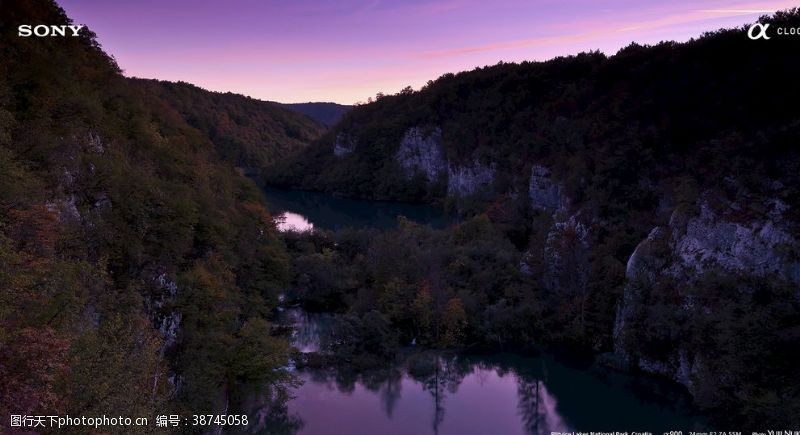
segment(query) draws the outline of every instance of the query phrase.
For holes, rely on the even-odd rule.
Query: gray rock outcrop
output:
[[[536,164],[532,166],[529,184],[529,195],[532,207],[535,210],[553,212],[565,206],[565,200],[562,194],[562,190],[561,185],[553,181],[550,170],[541,165]]]
[[[45,205],[48,210],[49,211],[56,214],[61,222],[79,222],[81,219],[81,215],[77,207],[75,195],[71,194],[63,198],[61,198],[46,202]]]
[[[767,219],[753,221],[746,224],[731,221],[713,212],[707,202],[702,202],[699,216],[687,220],[683,223],[684,218],[675,212],[670,220],[671,240],[678,261],[672,267],[669,273],[676,274],[688,271],[701,274],[710,267],[719,267],[727,271],[744,273],[760,277],[775,275],[800,282],[797,272],[800,265],[786,256],[797,244],[783,225],[779,214]],[[781,213],[786,206],[780,201],[774,204],[773,212]]]
[[[493,165],[485,165],[476,159],[469,165],[454,165],[452,164],[448,166],[448,187],[447,191],[449,196],[458,197],[462,197],[471,195],[483,189],[488,189],[492,186],[495,176],[495,169]]]
[[[776,199],[767,202],[768,212],[755,217],[742,213],[738,204],[730,203],[715,212],[708,196],[700,200],[698,213],[674,211],[668,224],[654,228],[638,245],[628,260],[626,268],[626,285],[622,300],[618,308],[614,332],[615,351],[631,365],[644,371],[668,377],[686,386],[693,395],[702,387],[696,384],[700,380],[707,384],[724,380],[710,380],[714,375],[707,365],[707,355],[690,349],[682,340],[676,340],[672,346],[655,352],[646,350],[637,342],[643,323],[649,323],[650,301],[666,297],[673,301],[677,313],[667,314],[676,318],[696,316],[712,316],[716,306],[704,305],[685,290],[693,287],[707,272],[720,271],[738,277],[755,279],[758,283],[768,279],[800,284],[800,263],[798,259],[800,244],[791,234],[791,224],[783,216],[788,206]],[[669,283],[670,294],[665,296],[662,283]],[[732,293],[733,300],[739,297]],[[794,296],[800,298],[800,291]]]
[[[336,136],[334,144],[333,152],[336,157],[342,157],[352,153],[356,149],[357,145],[357,140],[351,134],[344,132],[339,132]]]
[[[421,173],[431,183],[437,181],[439,177],[444,175],[447,165],[441,145],[441,129],[435,128],[427,135],[420,127],[412,127],[406,131],[395,157],[408,180]]]
[[[421,174],[430,184],[446,179],[447,183],[447,194],[452,197],[463,197],[472,195],[484,189],[490,189],[494,182],[496,169],[493,164],[482,164],[478,158],[467,164],[454,163],[447,160],[441,143],[442,133],[440,128],[426,129],[419,127],[411,127],[405,133],[395,154],[395,158],[406,178],[410,179]]]
[[[154,322],[157,326],[163,342],[160,351],[162,353],[171,347],[177,342],[182,316],[180,312],[169,306],[175,302],[178,294],[179,288],[176,282],[167,272],[165,268],[161,267],[157,267],[151,273],[149,288],[151,297],[148,302],[151,306],[150,309],[154,316]]]
[[[559,216],[548,232],[544,251],[547,269],[545,270],[544,283],[550,291],[557,291],[568,292],[577,297],[585,297],[589,280],[589,228],[580,220],[580,213],[569,216]]]

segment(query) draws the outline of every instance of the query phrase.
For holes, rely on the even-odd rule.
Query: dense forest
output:
[[[800,356],[800,223],[798,195],[800,112],[794,44],[784,39],[751,42],[743,29],[720,30],[685,43],[664,42],[655,46],[630,45],[611,57],[595,52],[540,62],[502,64],[438,78],[417,91],[408,89],[350,109],[332,129],[278,105],[231,94],[209,92],[188,84],[126,78],[88,30],[77,38],[17,38],[18,23],[71,23],[52,0],[0,3],[0,332],[0,415],[146,415],[224,411],[248,385],[262,384],[279,405],[297,380],[285,370],[293,351],[272,323],[280,292],[309,310],[338,313],[322,361],[296,359],[298,364],[341,364],[359,370],[387,363],[409,342],[428,348],[532,351],[560,349],[590,357],[604,366],[659,375],[684,385],[698,405],[729,423],[800,424],[800,387],[793,362]],[[269,183],[365,198],[443,203],[459,215],[457,224],[437,230],[399,217],[397,228],[278,233],[260,190],[244,174],[258,173]],[[764,18],[774,25],[800,26],[800,13],[795,10]]]
[[[799,422],[800,390],[791,361],[800,356],[800,239],[798,194],[800,114],[795,73],[800,67],[794,40],[775,38],[767,42],[747,39],[745,27],[712,32],[685,43],[665,42],[652,46],[630,45],[612,56],[592,52],[540,62],[503,64],[442,76],[416,91],[409,88],[356,107],[314,144],[265,173],[267,183],[371,199],[441,202],[461,214],[462,223],[451,229],[431,230],[406,222],[397,230],[376,234],[363,231],[308,235],[288,240],[293,266],[292,284],[297,298],[309,308],[342,311],[350,316],[332,342],[348,363],[371,364],[370,358],[353,358],[352,353],[391,357],[393,346],[414,340],[431,346],[562,347],[593,354],[607,366],[661,375],[684,385],[699,405],[731,421],[755,424]],[[793,10],[761,18],[773,26],[798,27],[800,12]]]
[[[200,131],[212,141],[220,158],[231,162],[250,173],[258,173],[270,164],[275,163],[277,158],[300,150],[322,134],[325,129],[322,125],[303,115],[301,111],[286,110],[274,103],[262,101],[231,93],[210,92],[187,83],[173,83],[155,80],[132,80],[132,85],[138,88],[157,104],[182,117],[184,122]]]
[[[611,57],[596,51],[542,62],[503,63],[456,74],[445,74],[417,91],[408,88],[394,95],[379,94],[375,102],[357,106],[312,147],[303,150],[292,160],[282,161],[268,175],[269,182],[363,198],[413,200],[439,200],[465,193],[448,188],[460,169],[468,170],[486,166],[493,172],[489,198],[526,191],[532,164],[547,165],[575,201],[595,202],[612,212],[616,209],[633,210],[650,209],[665,184],[679,185],[687,175],[701,187],[718,186],[731,173],[752,188],[797,174],[796,159],[781,159],[792,148],[788,147],[797,116],[796,100],[800,91],[794,83],[799,60],[786,54],[795,48],[793,40],[777,38],[766,44],[748,39],[743,29],[723,29],[684,43],[664,42],[654,46],[629,45]],[[439,168],[422,167],[436,162],[420,162],[419,172],[408,170],[397,156],[405,139],[415,127],[424,136],[435,137],[441,149]],[[797,14],[791,10],[769,18],[773,26],[797,24]],[[798,190],[789,184],[788,192],[795,196]]]
[[[188,85],[125,79],[113,59],[102,51],[92,33],[84,30],[78,38],[18,38],[15,32],[19,23],[67,24],[71,22],[53,1],[0,2],[0,289],[0,415],[107,415],[153,416],[182,411],[220,411],[242,383],[266,382],[278,396],[292,380],[276,367],[284,366],[289,350],[286,342],[271,336],[267,317],[289,272],[288,258],[258,189],[234,167],[258,165],[320,133],[321,126],[291,111],[236,95],[210,93]]]
[[[305,115],[327,126],[331,126],[337,123],[352,107],[352,106],[328,102],[310,102],[306,103],[276,103],[284,107]]]

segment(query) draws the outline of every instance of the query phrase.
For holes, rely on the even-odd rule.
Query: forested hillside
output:
[[[275,103],[292,110],[301,113],[327,126],[331,126],[337,123],[352,107],[352,106],[328,102],[310,102],[306,103]]]
[[[596,52],[538,62],[497,65],[440,77],[417,91],[408,89],[355,108],[315,144],[266,174],[269,182],[357,197],[442,202],[457,208],[464,222],[452,229],[435,231],[408,224],[378,237],[355,232],[313,236],[289,245],[296,257],[293,284],[307,305],[341,308],[357,315],[336,344],[347,350],[367,348],[378,354],[388,353],[383,343],[415,339],[436,345],[564,346],[593,353],[607,366],[661,375],[685,386],[699,405],[735,422],[799,422],[800,388],[792,361],[800,356],[800,155],[797,148],[800,131],[797,38],[748,39],[746,28],[715,31],[685,43],[666,42],[653,46],[630,45],[611,57]],[[793,10],[761,18],[775,28],[800,26],[800,12]]]
[[[93,35],[84,28],[80,37],[19,38],[16,31],[18,23],[70,24],[63,11],[50,0],[18,2],[0,1],[0,290],[0,415],[96,415],[153,416],[177,411],[202,412],[223,411],[227,401],[243,382],[267,382],[277,391],[289,380],[285,372],[272,370],[286,363],[287,343],[271,336],[266,317],[288,272],[287,256],[258,190],[233,165],[258,165],[318,134],[320,127],[290,112],[238,96],[209,93],[187,85],[132,81],[123,77],[113,59],[102,51]],[[255,148],[237,149],[243,142]]]
[[[132,85],[150,98],[156,100],[156,104],[166,107],[180,115],[185,123],[195,128],[211,139],[215,146],[220,158],[252,172],[258,173],[269,164],[274,163],[281,157],[301,150],[324,132],[325,126],[300,113],[274,104],[231,93],[210,92],[187,83],[176,83],[153,80],[134,79]]]
[[[795,127],[799,89],[794,83],[799,60],[787,54],[796,48],[796,41],[777,37],[768,42],[749,40],[744,29],[729,29],[711,33],[687,43],[666,42],[650,47],[632,44],[611,57],[595,52],[537,62],[495,65],[457,74],[446,74],[414,92],[410,88],[395,95],[380,95],[376,102],[355,107],[328,134],[300,155],[280,173],[269,177],[270,181],[350,196],[406,200],[439,199],[490,190],[492,195],[526,191],[533,164],[547,166],[575,199],[607,203],[609,207],[647,208],[663,187],[657,181],[684,173],[706,185],[716,185],[729,174],[743,174],[756,183],[777,175],[793,174],[796,162],[773,158],[787,151],[781,133]],[[774,27],[799,20],[795,13],[783,13],[770,20]]]
[[[285,369],[290,349],[267,322],[281,290],[308,309],[339,312],[326,358],[357,368],[386,364],[406,342],[431,347],[517,350],[564,349],[592,355],[605,366],[660,375],[683,385],[698,405],[733,423],[800,425],[800,389],[795,366],[800,354],[800,156],[796,148],[800,130],[797,42],[786,38],[751,41],[743,29],[721,30],[683,44],[667,42],[651,47],[632,45],[611,56],[593,52],[541,62],[498,65],[440,77],[417,92],[409,89],[352,109],[331,130],[274,104],[231,94],[211,93],[188,84],[126,79],[88,30],[81,37],[18,38],[18,23],[66,24],[71,21],[52,0],[0,2],[0,390],[0,415],[131,415],[224,413],[245,384],[265,383],[264,397],[282,402],[293,379]],[[349,196],[447,203],[461,214],[456,226],[435,230],[400,218],[397,229],[277,234],[261,194],[241,170],[261,172],[266,181]],[[800,13],[796,10],[763,18],[774,26],[800,27]]]

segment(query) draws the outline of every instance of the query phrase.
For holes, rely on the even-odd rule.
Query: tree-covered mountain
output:
[[[209,93],[188,85],[126,79],[86,28],[78,37],[18,38],[18,24],[70,24],[68,16],[51,0],[0,3],[0,280],[0,415],[113,415],[153,417],[160,414],[222,411],[241,383],[265,382],[277,391],[290,380],[285,372],[274,369],[286,363],[288,344],[271,336],[266,317],[288,273],[287,255],[258,189],[236,171],[235,165],[260,165],[319,133],[321,127],[289,111],[239,96]]]
[[[331,126],[337,123],[353,106],[345,105],[329,102],[309,102],[307,103],[276,103],[289,109],[305,115],[327,126]]]
[[[699,404],[738,421],[783,427],[800,424],[800,390],[794,362],[800,355],[800,248],[797,139],[800,129],[795,42],[788,38],[750,41],[743,29],[721,30],[690,42],[628,47],[613,56],[591,53],[538,63],[503,64],[439,78],[416,93],[410,89],[355,108],[330,130],[267,102],[205,91],[190,85],[126,79],[89,31],[80,37],[18,38],[15,27],[21,23],[68,24],[69,20],[53,1],[0,2],[0,413],[7,415],[143,415],[222,412],[243,384],[266,382],[268,398],[286,399],[288,345],[274,336],[267,320],[279,290],[287,285],[307,306],[347,311],[337,324],[336,356],[352,365],[391,357],[398,343],[414,340],[425,346],[567,347],[592,352],[608,365],[662,375],[683,384]],[[258,190],[236,168],[259,168],[268,161],[276,164],[264,176],[273,182],[361,197],[448,202],[465,217],[454,227],[435,230],[402,220],[397,229],[278,236]],[[762,18],[773,26],[799,27],[800,15],[795,11]],[[292,150],[297,154],[285,163],[279,155]],[[323,133],[311,148],[303,143]]]
[[[316,143],[267,173],[267,182],[366,198],[443,202],[456,206],[465,222],[443,233],[407,226],[377,239],[344,233],[298,245],[302,266],[294,280],[300,294],[314,304],[345,305],[375,326],[376,310],[406,339],[419,336],[440,343],[446,335],[419,326],[420,318],[435,319],[425,325],[448,325],[448,316],[466,343],[566,345],[600,354],[607,365],[665,376],[685,386],[699,404],[738,422],[799,423],[800,389],[793,362],[800,356],[800,161],[800,88],[797,84],[799,38],[786,36],[751,41],[745,27],[712,32],[685,43],[665,42],[652,46],[630,45],[611,57],[595,52],[537,62],[497,65],[440,77],[417,91],[409,89],[354,108]],[[760,18],[774,29],[800,27],[800,13],[797,9]]]
[[[276,162],[282,157],[299,151],[324,132],[324,126],[295,111],[286,109],[271,103],[232,93],[210,92],[187,83],[176,83],[153,80],[134,79],[132,83],[150,98],[158,99],[158,104],[168,107],[182,117],[184,122],[200,131],[212,140],[221,159],[230,161],[250,172],[259,172],[268,165]]]
[[[598,183],[618,183],[620,191],[606,190],[611,195],[638,188],[645,197],[657,189],[639,178],[691,172],[707,184],[715,184],[731,173],[762,179],[767,169],[792,174],[788,161],[780,168],[749,166],[750,160],[778,162],[756,140],[791,126],[797,111],[792,103],[798,94],[793,72],[799,61],[789,54],[797,42],[789,37],[753,41],[747,38],[745,28],[715,31],[685,43],[666,42],[653,46],[630,45],[611,57],[595,51],[543,62],[504,63],[457,74],[446,74],[415,92],[409,88],[398,94],[380,96],[374,103],[356,106],[326,135],[269,178],[271,182],[365,198],[417,200],[462,196],[479,189],[500,193],[526,192],[532,165],[544,164],[578,196]],[[774,27],[792,24],[798,17],[792,12],[769,18]],[[727,163],[732,153],[743,155],[723,171],[716,170],[718,164]],[[641,195],[615,195],[624,202],[638,199]]]

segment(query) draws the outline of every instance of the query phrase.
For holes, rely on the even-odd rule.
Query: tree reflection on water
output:
[[[687,407],[686,394],[649,378],[629,376],[585,366],[578,367],[547,355],[529,358],[510,354],[480,356],[430,350],[407,349],[392,363],[379,369],[357,371],[347,366],[302,369],[295,373],[305,384],[287,394],[257,387],[239,407],[251,416],[251,423],[244,433],[283,434],[409,434],[465,434],[470,433],[545,434],[578,430],[613,431],[623,427],[654,432],[671,427],[699,430],[706,424]],[[301,310],[287,309],[283,314],[295,331],[292,337],[295,346],[304,353],[326,348],[319,345],[320,337],[326,335],[331,319],[307,316]]]
[[[398,420],[394,419],[397,407],[403,397],[404,389],[408,392],[423,391],[428,398],[422,401],[428,404],[427,411],[414,416],[424,420],[424,414],[428,415],[427,431],[434,434],[453,433],[452,427],[443,431],[449,399],[458,395],[460,387],[468,377],[475,386],[497,383],[497,379],[506,379],[516,390],[517,412],[522,425],[518,433],[538,434],[566,430],[567,426],[556,411],[554,398],[547,390],[543,381],[535,376],[543,374],[541,370],[519,370],[497,361],[489,361],[452,354],[428,351],[411,354],[397,364],[385,369],[356,373],[350,370],[328,368],[303,371],[302,375],[307,383],[322,388],[322,392],[308,393],[313,396],[327,392],[335,395],[335,401],[353,400],[367,392],[376,398],[385,417],[385,424],[395,427],[384,433],[403,433],[403,426],[408,428],[407,433],[421,433],[416,428],[420,425],[420,421]],[[286,404],[275,401],[256,412],[258,425],[253,433],[277,433],[286,434],[303,432],[304,424],[299,415],[291,414]],[[328,428],[333,432],[346,434],[349,428]],[[465,417],[457,412],[448,418],[459,419]],[[418,400],[422,397],[411,394],[408,400]],[[314,411],[305,409],[299,411]]]

